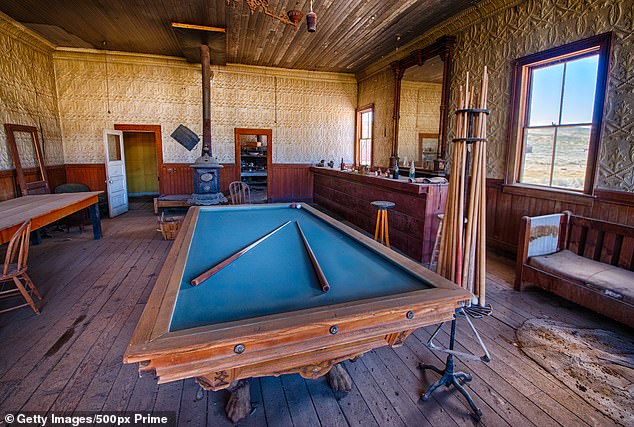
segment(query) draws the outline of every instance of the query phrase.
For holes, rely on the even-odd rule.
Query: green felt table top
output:
[[[194,231],[170,327],[174,331],[205,325],[226,322],[326,305],[390,295],[430,288],[429,284],[305,209],[292,209],[287,206],[272,205],[201,208]],[[195,288],[189,283],[192,279],[286,222],[292,222]],[[331,287],[327,294],[322,291],[295,222],[299,223]]]

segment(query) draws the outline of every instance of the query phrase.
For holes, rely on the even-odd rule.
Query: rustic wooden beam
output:
[[[189,29],[202,31],[215,32],[225,33],[227,29],[220,27],[215,27],[199,25],[191,24],[186,24],[182,23],[172,22],[171,25],[174,28]]]

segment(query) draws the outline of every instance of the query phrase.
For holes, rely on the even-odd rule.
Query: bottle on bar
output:
[[[415,162],[413,161],[412,160],[409,172],[409,177],[410,179],[414,179],[415,177]]]
[[[393,170],[393,179],[399,179],[399,168],[398,161],[396,161]]]

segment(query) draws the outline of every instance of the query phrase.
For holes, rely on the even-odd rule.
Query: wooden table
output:
[[[85,208],[89,208],[95,241],[100,240],[102,236],[101,224],[98,206],[98,197],[103,191],[90,192],[35,195],[25,196],[0,202],[0,245],[8,242],[22,223],[28,219],[32,220],[31,230],[38,229]]]

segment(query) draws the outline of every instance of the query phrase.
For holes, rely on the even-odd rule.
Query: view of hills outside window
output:
[[[530,184],[583,190],[584,186],[595,97],[599,54],[580,58],[532,69],[528,99],[530,103],[525,126],[523,130],[523,158],[520,182]]]

